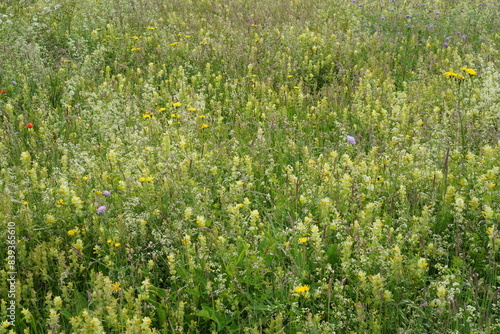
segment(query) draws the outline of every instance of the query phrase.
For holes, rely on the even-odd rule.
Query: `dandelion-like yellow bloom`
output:
[[[451,77],[456,78],[457,76],[457,74],[453,72],[449,71],[450,72],[445,72],[444,75],[449,78]]]
[[[308,239],[307,237],[303,237],[298,239],[300,243],[305,243],[309,240]]]
[[[463,67],[462,70],[466,72],[470,75],[473,76],[477,75],[477,72],[470,68]]]
[[[177,107],[181,106],[181,103],[179,102],[172,102],[172,106]]]
[[[310,287],[307,285],[303,285],[305,286],[299,286],[294,289],[294,292],[301,294],[304,294],[310,290]]]
[[[170,44],[172,46],[176,46],[180,44],[180,42],[174,42]]]
[[[206,124],[202,124],[200,127],[200,130],[202,130],[209,127],[210,126]]]
[[[69,236],[72,236],[76,234],[77,232],[78,234],[78,230],[76,229],[72,229],[67,232]]]

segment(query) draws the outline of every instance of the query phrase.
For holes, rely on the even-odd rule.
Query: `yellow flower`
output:
[[[457,76],[457,74],[453,72],[449,71],[450,72],[445,72],[444,75],[449,78],[451,77],[456,78]]]
[[[144,182],[147,180],[143,177],[142,177],[140,178],[139,179],[140,182]]]
[[[180,42],[176,42],[169,44],[172,46],[176,46],[180,44]]]
[[[186,110],[191,111],[195,111],[198,109],[194,108],[189,108]]]
[[[118,243],[115,243],[114,246],[116,247],[118,247],[122,244]]]
[[[181,106],[181,103],[179,102],[172,102],[172,106],[177,107]]]
[[[202,124],[200,127],[200,130],[202,130],[209,127],[210,126],[206,124]]]
[[[157,28],[153,27],[147,27],[148,30],[154,30]]]
[[[118,292],[120,289],[120,284],[118,281],[117,283],[113,283],[112,286],[112,292]]]
[[[307,237],[303,237],[298,239],[300,243],[305,243],[309,240],[308,239]]]
[[[159,108],[158,111],[159,112],[165,111],[167,109],[163,107],[161,108]]]
[[[295,292],[303,295],[309,291],[310,289],[311,288],[307,285],[303,285],[305,286],[299,286],[294,289]]]
[[[72,236],[78,233],[78,230],[77,229],[74,229],[70,230],[67,232],[69,236]]]
[[[137,40],[141,38],[140,36],[132,36],[131,38],[135,40]]]
[[[470,68],[463,67],[462,70],[466,72],[470,75],[473,76],[477,75],[477,72]]]
[[[141,48],[135,47],[131,49],[132,52],[141,50]]]

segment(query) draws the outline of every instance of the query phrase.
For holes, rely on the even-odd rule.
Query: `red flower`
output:
[[[27,125],[26,123],[26,127],[30,129],[33,128],[33,124],[32,123],[28,123]]]
[[[7,92],[6,90],[0,90],[0,94],[3,94]]]

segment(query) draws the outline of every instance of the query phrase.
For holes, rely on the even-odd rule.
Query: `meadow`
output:
[[[497,1],[441,0],[91,0],[5,0],[0,2],[0,254],[0,333],[423,333],[500,333],[500,185],[500,5]]]

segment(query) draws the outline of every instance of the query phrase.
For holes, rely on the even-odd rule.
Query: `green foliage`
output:
[[[296,0],[220,1],[33,0],[0,2],[0,44],[4,57],[0,71],[0,241],[9,246],[9,235],[15,235],[15,264],[7,246],[1,249],[0,288],[0,333],[378,333],[495,333],[499,331],[499,197],[500,122],[498,4],[463,1],[373,1],[369,2]],[[16,326],[8,322],[10,300],[16,304]],[[16,279],[8,281],[14,267]]]

